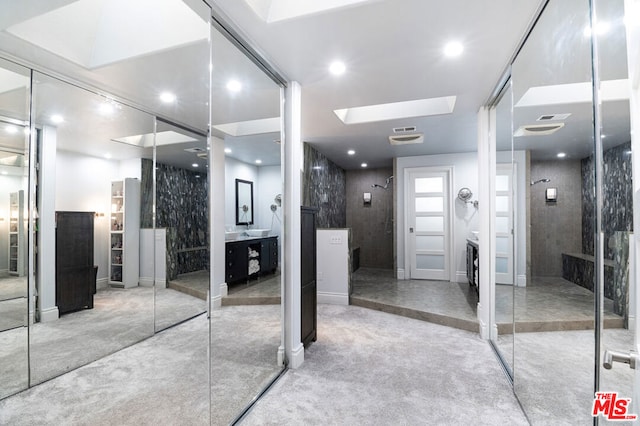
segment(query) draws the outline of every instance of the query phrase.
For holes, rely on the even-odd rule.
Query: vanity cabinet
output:
[[[470,285],[475,287],[477,293],[479,293],[479,245],[477,240],[473,240],[467,239],[467,254],[466,258],[467,268],[467,278]]]
[[[306,349],[313,341],[316,341],[317,319],[317,283],[316,279],[317,273],[316,250],[317,250],[316,239],[316,218],[317,208],[301,207],[301,249],[300,253],[301,273],[301,341]]]
[[[276,271],[278,266],[278,248],[277,237],[266,237],[264,238],[250,238],[226,242],[226,267],[225,274],[227,283],[233,283],[245,281],[252,277],[268,273],[272,273]]]
[[[137,286],[139,282],[139,245],[140,223],[140,183],[138,179],[132,178],[127,178],[123,180],[111,182],[111,201],[109,251],[109,284],[113,287],[129,288]]]

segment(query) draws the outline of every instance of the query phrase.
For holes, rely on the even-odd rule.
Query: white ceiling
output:
[[[215,5],[286,77],[302,84],[303,138],[343,168],[356,169],[364,161],[371,167],[389,167],[393,157],[476,151],[477,135],[476,117],[510,60],[541,0],[442,1],[422,0],[388,0],[352,1],[345,7],[277,19],[268,18],[287,1],[250,0],[259,13],[243,0],[215,0]],[[279,133],[272,128],[280,113],[279,87],[215,30],[208,51],[206,42],[195,42],[172,49],[163,48],[90,69],[32,44],[6,30],[48,11],[74,4],[74,0],[6,0],[11,3],[0,18],[0,49],[89,83],[195,129],[206,129],[207,94],[200,89],[207,84],[209,65],[212,70],[211,118],[214,136],[223,138],[233,157],[251,164],[259,157],[265,165],[280,164]],[[587,40],[583,34],[583,16],[567,19],[568,15],[587,12],[573,0],[554,1],[530,39],[514,66],[514,104],[532,87],[589,82]],[[518,149],[531,149],[535,156],[553,156],[559,144],[588,137],[590,113],[586,103],[515,107],[516,124],[534,124],[541,114],[572,113],[563,128],[548,139],[518,138]],[[369,122],[371,110],[378,111],[380,104],[391,104],[400,112],[407,106],[453,98],[451,113],[394,118]],[[605,80],[625,79],[624,41],[617,36],[603,39],[602,76]],[[50,99],[37,105],[40,112],[57,104],[71,111],[72,123],[100,123],[86,106],[93,94],[62,98],[51,88]],[[151,132],[148,125],[138,126],[113,121],[102,126],[77,126],[75,140],[97,140],[97,129],[104,129],[104,141]],[[611,135],[618,133],[628,138],[628,119],[623,100],[603,105]],[[387,142],[393,128],[415,126],[424,136],[424,144],[392,146]],[[164,147],[160,156],[188,168],[195,155],[184,152],[187,144]],[[466,47],[459,58],[444,57],[444,44],[455,39]],[[598,12],[614,23],[622,0],[613,0]],[[160,90],[175,90],[180,100],[171,106],[157,101]],[[348,68],[343,76],[333,76],[327,71],[331,60],[343,60]],[[242,83],[242,90],[231,94],[225,85],[232,78]],[[366,113],[353,124],[345,124],[335,111],[347,117]],[[15,98],[19,89],[3,93],[0,107],[5,110],[5,99]],[[199,0],[184,1],[202,17]],[[99,153],[88,142],[75,148]],[[64,26],[64,22],[54,20],[46,25]],[[345,152],[351,148],[357,153],[350,157]]]

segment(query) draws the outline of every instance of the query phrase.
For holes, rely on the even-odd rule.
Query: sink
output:
[[[253,237],[265,237],[269,235],[270,231],[270,229],[250,229],[245,231],[248,236]]]
[[[241,232],[235,231],[226,231],[225,234],[225,239],[226,241],[233,240],[237,239],[239,237],[240,233]]]

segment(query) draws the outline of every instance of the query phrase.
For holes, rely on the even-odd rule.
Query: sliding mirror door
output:
[[[143,159],[142,165],[145,187],[152,181],[155,210],[155,225],[144,241],[155,248],[155,266],[155,326],[157,331],[206,312],[209,289],[209,230],[207,140],[205,135],[176,126],[159,119],[157,125],[155,155],[153,159]],[[150,197],[145,197],[146,202],[153,202]]]
[[[220,33],[215,31],[212,40],[213,57],[212,116],[212,152],[224,149],[224,174],[216,174],[224,181],[224,195],[214,189],[215,208],[224,209],[225,232],[224,268],[221,307],[213,309],[211,317],[211,417],[214,424],[230,424],[260,392],[282,369],[278,354],[281,343],[281,251],[282,207],[280,201],[283,188],[280,147],[280,88]],[[236,210],[246,205],[246,216],[251,215],[252,220],[237,220]],[[244,194],[236,194],[236,180],[243,181]],[[212,294],[219,294],[214,287]]]
[[[509,376],[513,379],[514,289],[518,282],[513,270],[517,267],[515,255],[525,255],[515,250],[514,243],[521,230],[515,226],[516,215],[517,209],[525,207],[520,205],[516,202],[524,197],[517,197],[517,189],[521,184],[517,170],[521,169],[521,175],[524,176],[524,164],[517,165],[516,156],[520,160],[524,158],[523,152],[515,153],[512,149],[512,107],[513,103],[511,81],[509,81],[503,90],[496,105],[493,110],[491,122],[495,130],[496,157],[495,198],[496,211],[494,227],[495,235],[493,242],[495,246],[495,256],[493,264],[495,269],[495,296],[494,317],[498,336],[492,336],[493,343]]]
[[[30,70],[0,59],[0,254],[0,378],[0,399],[24,389],[28,386],[28,320],[29,316],[28,293],[28,274],[29,258],[28,254],[29,196],[28,184],[29,172],[29,151],[28,146],[29,120]]]
[[[637,311],[638,279],[634,277],[638,267],[635,241],[638,222],[633,222],[638,204],[634,205],[634,182],[637,191],[638,185],[636,181],[638,141],[632,138],[630,104],[632,82],[637,88],[638,56],[629,56],[631,64],[635,68],[636,79],[629,79],[627,52],[629,45],[627,35],[635,31],[636,38],[640,27],[637,14],[633,13],[632,2],[627,2],[627,13],[625,19],[625,0],[598,0],[593,3],[597,12],[598,25],[594,34],[598,50],[598,61],[596,65],[599,76],[601,127],[601,188],[602,200],[600,207],[603,267],[604,279],[599,308],[603,323],[600,342],[600,376],[599,391],[617,391],[620,398],[631,398],[638,408],[633,386],[635,372],[626,365],[619,363],[608,363],[607,355],[613,351],[629,354],[629,350],[637,349]],[[611,368],[602,367],[607,362]],[[636,407],[634,413],[639,413]]]
[[[34,71],[34,120],[36,132],[32,132],[32,145],[37,152],[36,185],[37,200],[33,204],[38,214],[34,229],[35,284],[32,290],[35,300],[35,320],[30,333],[31,385],[37,384],[133,344],[153,334],[153,289],[139,285],[140,184],[142,147],[121,142],[125,135],[154,133],[154,117],[117,102],[106,96],[96,94]]]
[[[528,232],[517,238],[526,238],[528,269],[526,286],[516,288],[515,307],[515,391],[532,424],[557,423],[592,424],[591,411],[594,390],[595,328],[594,260],[595,190],[591,52],[589,33],[589,0],[550,0],[512,65],[514,152],[528,151],[530,158],[526,191],[528,203]],[[621,317],[609,311],[606,318],[622,326]],[[609,308],[613,302],[604,302]]]

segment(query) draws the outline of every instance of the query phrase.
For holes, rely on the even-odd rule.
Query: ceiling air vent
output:
[[[532,136],[549,135],[555,132],[564,127],[564,123],[555,123],[553,124],[524,125],[518,128],[514,134],[514,137],[528,136]]]
[[[200,152],[196,154],[197,156],[198,157],[204,159],[208,158],[208,153],[206,152]]]
[[[205,152],[206,150],[206,149],[199,147],[194,147],[190,148],[184,149],[186,152],[195,153]]]
[[[389,136],[389,143],[392,145],[416,144],[424,143],[424,134],[420,133],[420,134],[399,135],[397,136],[395,135]]]
[[[416,126],[410,126],[408,127],[399,127],[393,128],[393,132],[396,133],[416,132]]]
[[[560,120],[564,120],[569,117],[572,113],[566,113],[562,114],[548,114],[540,116],[537,120],[538,121],[545,121]]]

